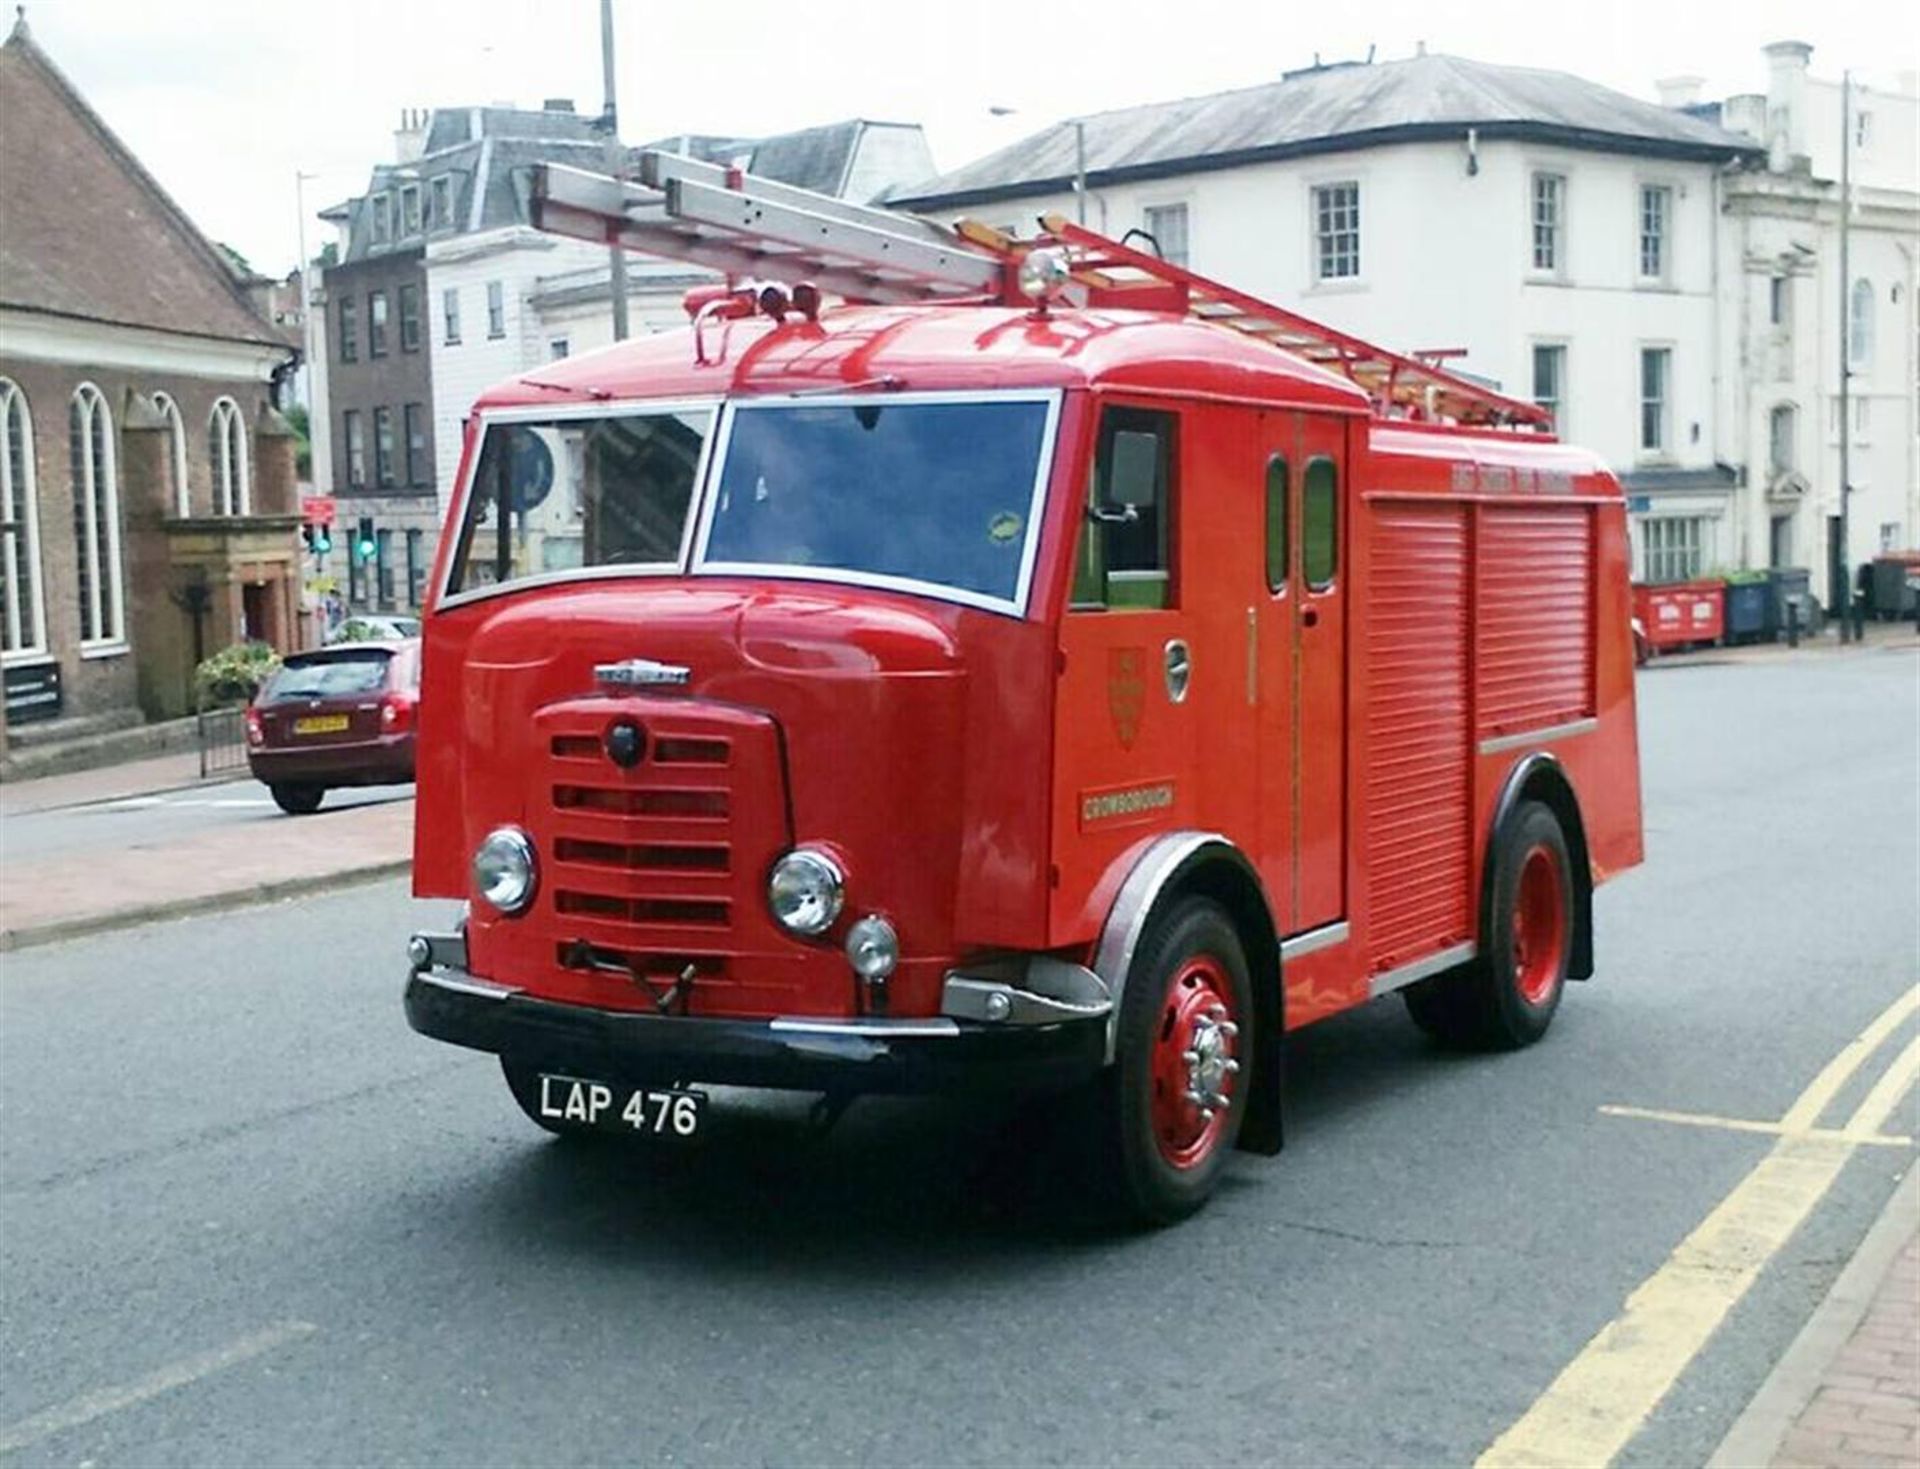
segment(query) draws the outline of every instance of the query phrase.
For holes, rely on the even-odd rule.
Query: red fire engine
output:
[[[1593,972],[1592,888],[1642,858],[1625,514],[1618,485],[1593,455],[1555,442],[1540,413],[1417,358],[1388,353],[1052,217],[1034,242],[852,206],[667,155],[646,154],[637,183],[548,167],[535,182],[542,227],[712,267],[737,283],[690,296],[691,326],[543,367],[486,393],[474,409],[426,620],[414,890],[471,901],[458,933],[416,935],[405,1008],[417,1031],[498,1055],[515,1100],[541,1126],[684,1137],[700,1128],[708,1083],[856,1093],[975,1088],[1081,1089],[1119,1197],[1144,1219],[1176,1219],[1208,1197],[1231,1148],[1278,1149],[1284,1033],[1397,990],[1417,1024],[1450,1043],[1514,1048],[1545,1033],[1567,981]]]

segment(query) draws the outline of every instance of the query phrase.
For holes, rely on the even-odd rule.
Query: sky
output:
[[[1638,0],[1568,4],[1546,0],[1377,0],[1337,7],[1284,0],[1103,0],[1078,6],[1047,0],[950,0],[944,3],[760,0],[614,0],[620,132],[630,144],[688,131],[753,137],[853,117],[923,123],[938,166],[947,170],[1074,114],[1260,84],[1315,60],[1408,57],[1418,46],[1500,63],[1568,70],[1650,100],[1655,77],[1700,75],[1708,98],[1766,88],[1762,44],[1787,37],[1812,43],[1815,75],[1853,68],[1870,81],[1920,67],[1920,32],[1908,4],[1871,0]],[[372,164],[389,158],[402,109],[569,97],[586,113],[601,107],[599,0],[189,0],[29,0],[25,13],[35,39],[203,230],[270,274],[285,274],[298,258],[302,219],[309,254],[332,233],[313,213],[362,189]]]

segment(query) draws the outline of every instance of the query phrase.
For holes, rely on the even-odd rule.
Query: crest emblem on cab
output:
[[[1123,749],[1130,750],[1136,741],[1145,705],[1146,687],[1145,672],[1145,649],[1138,647],[1111,648],[1108,653],[1108,703],[1116,736]]]

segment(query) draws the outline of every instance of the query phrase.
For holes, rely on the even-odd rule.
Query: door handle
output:
[[[1311,628],[1317,626],[1319,619],[1318,609],[1312,606],[1308,606],[1303,609],[1302,619],[1304,626]]]
[[[1170,702],[1177,704],[1183,702],[1188,692],[1191,672],[1191,660],[1188,645],[1182,640],[1176,639],[1168,642],[1164,649],[1164,664],[1166,692]]]

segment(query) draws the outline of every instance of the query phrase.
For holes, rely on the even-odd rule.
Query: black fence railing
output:
[[[201,708],[197,713],[197,727],[200,775],[204,778],[215,774],[247,771],[247,765],[244,708]]]

